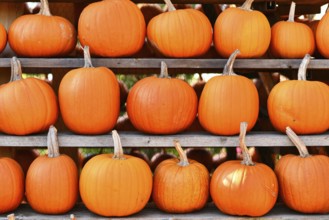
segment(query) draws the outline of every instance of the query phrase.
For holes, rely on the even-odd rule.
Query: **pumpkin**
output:
[[[50,126],[47,138],[47,143],[48,155],[40,156],[34,160],[27,171],[26,180],[26,197],[31,208],[38,212],[46,214],[60,214],[65,213],[72,209],[76,202],[78,197],[78,170],[76,164],[69,156],[59,153],[59,148],[57,134],[57,130],[54,126]]]
[[[317,49],[322,56],[326,58],[329,58],[329,41],[328,37],[327,37],[329,33],[327,28],[329,24],[329,11],[328,8],[326,12],[323,16],[319,22],[316,28],[315,36],[316,40],[316,45]]]
[[[202,209],[206,204],[209,194],[209,173],[206,167],[196,161],[188,159],[181,146],[178,141],[175,141],[175,147],[179,154],[179,161],[177,158],[164,160],[157,167],[154,173],[154,184],[152,194],[153,201],[158,208],[166,212],[173,213],[186,213]]]
[[[173,154],[167,152],[166,149],[167,148],[161,148],[161,151],[156,153],[151,157],[150,162],[150,166],[152,171],[154,172],[156,168],[162,161],[173,158],[175,158],[177,157]]]
[[[7,43],[7,34],[6,30],[2,24],[0,22],[0,54],[3,51]]]
[[[8,42],[15,53],[20,56],[31,57],[46,57],[63,56],[68,54],[73,51],[76,45],[76,32],[74,26],[69,21],[62,17],[56,16],[52,16],[49,9],[48,0],[41,0],[41,8],[38,14],[23,15],[14,20],[8,31]]]
[[[239,138],[240,147],[243,153],[243,161],[235,160],[227,161],[218,166],[214,172],[210,184],[210,194],[216,207],[222,212],[230,215],[247,216],[257,217],[262,216],[269,212],[272,209],[276,202],[278,194],[278,182],[275,174],[273,170],[265,164],[252,162],[252,160],[245,143],[245,138],[247,127],[247,122],[241,122],[241,130]]]
[[[22,79],[21,66],[19,60],[14,56],[11,60],[12,70],[10,82],[2,85],[0,88],[0,129],[3,133],[18,135],[24,135],[46,131],[50,125],[56,122],[58,115],[58,108],[56,95],[50,85],[44,81],[36,78],[32,78]]]
[[[2,157],[0,160],[0,201],[1,199],[0,208],[0,214],[6,213],[15,210],[19,206],[22,201],[24,194],[24,174],[22,169],[18,163],[14,160],[10,158],[6,157]]]
[[[118,81],[112,71],[105,67],[93,67],[91,61],[88,47],[86,45],[84,49],[85,62],[85,66],[81,68],[71,70],[61,80],[59,88],[59,102],[61,114],[65,125],[72,131],[79,134],[100,134],[108,132],[113,129],[119,116],[120,108],[120,93]],[[71,110],[75,108],[75,112]]]
[[[218,16],[214,25],[214,44],[217,51],[222,57],[227,58],[238,48],[241,52],[238,57],[241,58],[255,58],[260,57],[265,54],[270,44],[271,36],[271,29],[268,21],[264,14],[259,11],[250,9],[252,4],[253,0],[246,0],[244,4],[240,7],[230,7],[225,10]]]
[[[169,78],[168,75],[167,65],[163,62],[161,62],[161,73],[159,77],[151,76],[139,80],[131,89],[128,95],[126,107],[128,116],[132,124],[139,130],[146,133],[157,134],[173,134],[183,131],[191,125],[196,116],[197,110],[197,96],[194,90],[188,83],[180,79],[174,78]]]
[[[89,210],[99,215],[106,216],[128,216],[138,212],[144,208],[148,201],[151,195],[153,182],[152,179],[152,173],[147,163],[143,160],[134,156],[124,155],[119,135],[116,130],[112,130],[112,135],[114,143],[114,154],[101,154],[94,157],[87,162],[81,171],[80,180],[80,194],[83,202]]]
[[[78,23],[78,36],[82,45],[89,45],[91,54],[106,57],[114,57],[129,56],[134,54],[140,50],[144,44],[145,38],[146,27],[143,15],[139,8],[131,0],[112,0],[110,1],[106,0],[89,4],[88,6],[84,8],[80,15]]]
[[[256,123],[259,111],[259,99],[256,87],[250,79],[240,75],[236,75],[233,71],[233,64],[236,57],[240,50],[236,50],[230,57],[226,64],[222,75],[216,76],[208,80],[203,90],[199,101],[198,118],[202,127],[206,130],[214,134],[223,135],[234,135],[239,133],[240,122],[244,121],[248,122],[248,132]]]
[[[299,151],[299,155],[288,154],[280,158],[275,167],[275,172],[278,179],[280,190],[280,196],[285,204],[290,208],[296,211],[304,213],[329,213],[329,190],[328,192],[329,182],[327,179],[329,172],[327,168],[329,165],[329,160],[328,156],[320,155],[311,155],[309,154],[305,145],[291,128],[287,126],[286,133],[291,141],[292,141]]]
[[[306,24],[299,22],[294,22],[295,9],[296,3],[292,1],[289,16],[288,21],[280,21],[274,24],[271,29],[271,37],[270,50],[273,56],[277,58],[286,58],[290,59],[295,58],[303,58],[307,54],[313,54],[315,47],[315,41],[313,33],[311,28]]]
[[[268,98],[268,111],[271,122],[275,129],[284,133],[287,126],[291,127],[297,134],[313,134],[325,132],[329,127],[329,87],[325,83],[318,81],[306,81],[306,71],[308,64],[310,61],[310,55],[307,54],[301,63],[298,72],[298,80],[291,80],[283,81],[275,85],[271,91]]]
[[[170,1],[171,0],[166,0],[166,3],[169,7],[169,11],[156,16],[151,19],[147,27],[147,38],[151,45],[163,55],[169,57],[183,58],[200,56],[206,53],[210,48],[212,41],[212,26],[208,18],[201,12],[192,8],[176,10]]]

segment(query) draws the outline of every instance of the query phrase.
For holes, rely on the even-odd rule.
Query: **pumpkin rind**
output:
[[[316,46],[321,55],[325,57],[325,58],[329,58],[329,40],[327,36],[329,35],[328,28],[327,28],[329,24],[329,14],[327,11],[321,19],[316,29]]]
[[[0,54],[3,51],[7,43],[7,33],[3,25],[0,22]]]

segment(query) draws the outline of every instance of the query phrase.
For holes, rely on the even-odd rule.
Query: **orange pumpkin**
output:
[[[3,51],[7,43],[7,33],[3,25],[0,22],[0,54]]]
[[[275,85],[271,91],[268,98],[268,111],[271,122],[275,129],[284,133],[287,126],[291,127],[297,134],[311,134],[322,133],[329,129],[329,87],[325,83],[318,81],[306,81],[306,71],[308,64],[310,61],[310,55],[307,54],[304,58],[298,70],[298,80],[291,80],[283,81]]]
[[[8,39],[10,46],[17,55],[29,57],[49,57],[66,55],[73,51],[76,45],[76,32],[74,26],[65,18],[57,16],[52,16],[49,9],[48,0],[41,0],[41,8],[39,13],[20,16],[10,25],[8,32]]]
[[[202,55],[208,51],[212,42],[212,26],[208,18],[201,12],[195,9],[184,9],[176,10],[169,0],[166,2],[169,7],[169,11],[152,18],[147,27],[147,38],[151,45],[163,55],[169,57],[175,57],[179,58],[188,57],[194,57]]]
[[[143,15],[138,7],[130,0],[105,0],[90,4],[82,10],[78,23],[78,36],[82,45],[89,45],[91,54],[106,57],[114,57],[129,56],[134,54],[140,50],[144,44],[145,38],[146,27]]]
[[[329,58],[329,38],[328,40],[329,31],[327,27],[328,27],[329,23],[329,10],[326,11],[326,12],[319,22],[319,23],[316,29],[316,46],[319,52],[323,57],[328,58]]]
[[[250,9],[253,0],[246,0],[246,2],[240,7],[235,8],[231,7],[223,11],[218,17],[214,26],[214,44],[217,51],[221,56],[227,58],[238,48],[241,52],[237,58],[253,58],[260,57],[265,54],[270,44],[271,36],[271,30],[270,25],[265,15],[258,11]]]
[[[175,147],[179,154],[179,161],[177,158],[164,160],[158,165],[154,173],[154,183],[152,197],[154,202],[158,208],[164,211],[172,213],[186,213],[202,209],[206,204],[209,194],[209,173],[206,167],[196,161],[188,159],[181,146],[178,141],[175,141]]]
[[[329,190],[328,192],[329,184],[328,178],[329,172],[327,168],[329,165],[329,160],[328,156],[320,155],[311,155],[309,154],[305,145],[298,137],[290,127],[286,127],[286,133],[290,139],[295,145],[301,155],[295,155],[289,154],[280,158],[275,167],[275,172],[278,179],[280,191],[280,196],[285,204],[290,208],[296,211],[304,213],[329,213]]]
[[[203,90],[199,101],[198,116],[200,123],[204,129],[214,134],[223,135],[232,135],[240,133],[239,132],[240,121],[244,121],[248,122],[248,132],[254,126],[257,120],[259,109],[259,99],[256,87],[250,79],[240,75],[236,75],[233,71],[233,64],[236,57],[239,52],[237,49],[231,56],[224,68],[223,74],[212,78],[207,82]]]
[[[0,160],[0,201],[1,199],[0,206],[0,214],[6,213],[14,210],[21,204],[24,194],[24,174],[19,164],[14,160],[3,156]]]
[[[151,76],[138,81],[131,89],[128,95],[127,102],[127,112],[131,122],[137,129],[145,133],[160,134],[172,134],[183,131],[191,125],[196,116],[197,110],[197,95],[191,86],[186,82],[180,79],[173,78],[169,78],[166,64],[162,61],[161,66],[161,74],[159,77]]]
[[[307,54],[313,54],[315,47],[315,41],[313,33],[311,28],[306,24],[299,22],[295,22],[294,19],[295,11],[295,7],[296,3],[292,1],[289,15],[289,19],[286,21],[280,21],[274,24],[271,29],[271,37],[270,50],[273,56],[280,58],[303,58]]]
[[[11,82],[4,84],[0,87],[0,130],[7,134],[24,135],[46,131],[50,125],[56,122],[58,115],[58,108],[56,95],[50,85],[46,83],[46,82],[36,78],[32,78],[22,79],[22,74],[19,60],[14,56],[11,61],[12,63],[12,71]]]
[[[29,205],[37,212],[48,214],[58,214],[65,213],[71,209],[72,209],[76,202],[78,197],[78,170],[74,161],[69,156],[62,154],[60,156],[57,135],[56,127],[50,126],[47,139],[48,156],[40,156],[33,161],[28,170],[26,177],[26,195]]]
[[[87,162],[81,171],[80,180],[80,194],[83,202],[89,210],[99,215],[106,216],[127,216],[138,212],[144,208],[148,201],[151,195],[153,182],[152,181],[152,173],[147,163],[143,160],[134,156],[124,155],[120,139],[118,133],[114,130],[112,133],[114,144],[114,154],[101,154],[94,157]]]
[[[59,103],[62,117],[65,124],[69,129],[76,133],[83,134],[101,134],[110,131],[115,125],[119,116],[120,108],[120,93],[118,81],[112,71],[105,67],[92,67],[88,46],[84,47],[85,61],[85,67],[80,68],[69,71],[62,79],[59,88]],[[72,109],[76,109],[73,112]]]
[[[240,143],[240,147],[243,153],[243,161],[237,160],[233,160],[227,161],[218,166],[212,176],[210,184],[210,193],[214,203],[219,210],[226,214],[242,216],[251,216],[255,217],[264,215],[272,209],[276,202],[278,194],[278,182],[275,174],[273,170],[265,164],[252,162],[252,161],[245,143],[245,138],[247,126],[247,123],[243,122],[241,124],[241,130],[239,139]]]

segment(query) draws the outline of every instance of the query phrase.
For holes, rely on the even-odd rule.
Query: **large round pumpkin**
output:
[[[41,8],[39,13],[20,16],[10,25],[8,32],[8,39],[10,46],[17,55],[29,57],[46,57],[61,56],[69,54],[75,47],[77,41],[75,28],[67,19],[57,16],[52,16],[50,12],[47,0],[41,0]]]
[[[156,16],[157,17],[152,18],[147,27],[147,38],[151,45],[162,54],[169,57],[193,57],[202,55],[208,51],[212,42],[212,26],[208,18],[201,12],[195,9],[182,9],[176,10],[169,1],[167,4],[170,4],[169,11]]]
[[[287,154],[278,161],[275,167],[275,172],[278,179],[280,191],[280,196],[285,204],[292,209],[304,213],[329,213],[329,180],[328,182],[329,170],[326,168],[329,167],[329,160],[328,156],[320,155],[311,155],[309,154],[305,145],[298,137],[291,128],[287,127],[286,132],[288,136],[298,149],[300,155]]]
[[[7,33],[3,25],[0,22],[0,54],[3,51],[7,43]]]
[[[64,122],[67,127],[74,132],[81,134],[101,134],[109,131],[114,127],[119,116],[120,108],[120,93],[118,81],[112,71],[105,67],[93,67],[91,63],[88,47],[84,47],[85,59],[85,67],[80,68],[69,71],[62,79],[59,88],[59,102],[61,114]]]
[[[105,0],[93,3],[84,8],[80,16],[78,24],[78,36],[82,45],[88,45],[92,54],[105,57],[114,57],[129,56],[139,51],[142,47],[145,41],[146,27],[143,15],[139,8],[131,0]]]
[[[250,9],[253,0],[246,0],[246,2],[240,7],[235,8],[231,7],[223,11],[218,17],[214,26],[214,44],[217,51],[221,56],[227,58],[238,48],[241,52],[238,57],[241,58],[254,58],[259,57],[265,54],[270,44],[271,34],[271,30],[270,25],[265,15],[258,11]]]
[[[1,172],[0,179],[0,214],[6,213],[15,210],[19,206],[22,201],[24,194],[24,174],[21,167],[17,162],[10,158],[2,157],[0,160],[0,174]]]
[[[272,209],[276,202],[278,194],[278,182],[275,174],[273,170],[265,164],[252,162],[251,157],[245,144],[245,137],[247,125],[244,121],[242,124],[241,122],[240,147],[243,152],[243,161],[235,160],[226,161],[217,167],[212,176],[210,187],[210,193],[216,207],[224,213],[232,215],[245,216],[251,216],[255,217],[264,215]]]
[[[214,134],[223,135],[233,135],[239,133],[240,122],[244,121],[248,122],[248,132],[254,126],[257,120],[259,109],[259,101],[257,89],[251,80],[243,76],[234,74],[232,67],[236,56],[239,52],[237,49],[231,56],[225,67],[222,75],[216,76],[208,80],[201,94],[198,111],[198,118],[202,127],[206,130]]]
[[[131,89],[128,95],[127,102],[127,112],[132,124],[139,130],[143,132],[155,134],[171,134],[183,131],[191,125],[196,116],[197,110],[197,95],[191,86],[186,82],[180,79],[174,78],[169,78],[166,64],[162,61],[161,69],[161,73],[160,77],[152,76],[144,78],[136,83]]]
[[[329,37],[328,39],[329,32],[328,28],[329,22],[329,11],[327,11],[321,19],[316,29],[316,46],[319,52],[323,57],[328,58],[329,58]]]
[[[26,177],[26,195],[29,205],[37,212],[48,214],[58,214],[65,213],[71,209],[76,203],[78,196],[78,170],[74,161],[68,156],[63,154],[59,154],[59,149],[57,137],[57,131],[55,127],[51,126],[49,129],[47,140],[48,155],[40,156],[33,161],[28,170]]]
[[[147,163],[143,160],[134,156],[124,155],[120,139],[118,133],[114,130],[112,133],[114,144],[114,154],[101,154],[94,157],[87,162],[81,171],[80,180],[80,194],[83,202],[89,210],[99,215],[106,216],[128,216],[138,212],[143,209],[149,200],[152,190],[152,173]]]
[[[10,82],[1,86],[0,89],[0,129],[3,133],[18,135],[24,135],[46,131],[50,125],[56,122],[58,115],[58,108],[56,95],[50,85],[44,81],[36,78],[32,78],[22,79],[22,74],[19,60],[15,56],[12,59],[12,78]]]
[[[325,83],[318,81],[306,81],[306,72],[307,66],[310,60],[310,56],[306,55],[301,64],[298,73],[298,80],[293,80],[283,81],[275,85],[271,91],[268,98],[268,109],[269,117],[274,128],[281,132],[285,132],[285,128],[288,126],[292,128],[297,134],[309,134],[322,133],[329,129],[329,87]]]

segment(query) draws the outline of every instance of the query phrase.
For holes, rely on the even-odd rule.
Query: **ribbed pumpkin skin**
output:
[[[251,166],[244,165],[239,161],[234,160],[225,162],[219,166],[217,168],[213,174],[210,184],[210,194],[217,208],[226,214],[244,216],[260,216],[264,215],[270,211],[276,203],[278,192],[278,182],[273,170],[264,164],[258,163]]]
[[[89,45],[91,54],[106,57],[119,57],[132,55],[140,50],[144,44],[146,32],[146,27],[143,15],[139,8],[132,2],[128,0],[105,0],[93,3],[88,5],[81,13],[78,24],[78,33],[79,39],[82,45]]]
[[[200,11],[193,9],[181,9],[160,14],[152,19],[147,26],[147,37],[152,46],[156,48],[161,53],[166,56],[179,58],[190,57],[194,57],[202,55],[208,51],[212,42],[212,27],[210,22],[206,16]]]
[[[138,212],[144,208],[150,198],[152,190],[152,173],[146,162],[139,158],[127,155],[124,155],[125,159],[112,159],[113,154],[102,154],[94,157],[88,161],[81,171],[80,180],[80,194],[83,202],[89,210],[99,215],[106,216],[127,216]]]
[[[314,155],[310,157],[303,158],[295,155],[285,155],[280,159],[276,165],[275,170],[278,179],[280,190],[280,195],[285,204],[292,209],[304,213],[329,213],[329,183],[328,179],[329,171],[327,168],[329,165],[329,157],[322,155]]]
[[[63,154],[57,157],[51,158],[47,156],[40,156],[31,163],[26,176],[26,195],[29,205],[37,212],[48,214],[59,214],[64,213],[72,209],[76,202],[78,197],[78,170],[73,160],[68,156]]]
[[[7,33],[3,25],[0,22],[0,54],[3,51],[7,43]]]
[[[271,29],[271,35],[272,33],[271,40],[270,49],[273,56],[277,58],[285,58],[289,59],[296,58],[303,58],[307,54],[313,54],[315,49],[315,41],[312,29],[305,24],[296,22],[285,21],[281,21],[273,25]]]
[[[57,98],[51,86],[42,80],[34,78],[29,78],[3,84],[0,88],[0,130],[8,134],[23,135],[42,132],[48,129],[50,125],[54,124],[56,122],[58,115],[58,109]]]
[[[69,71],[63,78],[60,84],[59,91],[59,103],[62,117],[65,124],[71,131],[81,134],[101,134],[109,131],[114,127],[119,116],[120,106],[120,91],[118,82],[113,72],[107,68],[103,67],[91,68],[81,68]]]
[[[159,78],[154,76],[150,76],[138,81],[131,89],[128,95],[126,107],[127,107],[127,112],[132,124],[139,130],[146,133],[159,134],[172,134],[180,132],[188,128],[192,124],[197,112],[197,102],[198,102],[196,93],[190,85],[181,79],[169,78]]]
[[[230,75],[226,76],[222,75],[223,76],[216,76],[210,79],[206,84],[204,88],[199,101],[198,116],[200,123],[204,129],[214,134],[223,135],[234,135],[239,133],[240,124],[243,120],[248,123],[248,132],[254,126],[257,120],[259,109],[259,101],[257,89],[250,79],[243,76],[235,75]]]
[[[206,168],[206,167],[194,160],[189,160],[189,165],[183,166],[178,165],[179,160],[175,158],[176,159],[168,159],[161,162],[157,167],[154,173],[154,181],[152,197],[157,207],[164,211],[172,213],[186,213],[196,211],[202,209],[205,205],[209,195],[209,181],[210,183],[209,173]]]
[[[265,54],[270,44],[271,34],[271,30],[270,25],[265,15],[258,11],[245,10],[238,8],[228,8],[221,13],[218,17],[215,23],[214,28],[214,44],[217,51],[222,57],[226,58],[230,56],[236,49],[239,49],[241,53],[236,57],[241,58],[255,58],[260,57]]]
[[[0,179],[0,214],[6,213],[15,210],[19,206],[23,198],[24,194],[24,174],[22,169],[17,162],[10,158],[2,157],[4,158],[0,158],[0,174],[1,172]]]
[[[57,16],[48,16],[35,14],[19,16],[10,26],[8,32],[8,39],[10,46],[17,55],[25,57],[50,57],[67,55],[76,47],[76,32],[74,27],[67,19]]]
[[[316,46],[321,55],[325,57],[325,58],[329,58],[329,41],[328,37],[329,33],[328,27],[329,23],[329,13],[326,13],[321,19],[317,27],[316,32]]]
[[[287,126],[291,127],[297,134],[311,134],[322,133],[329,129],[329,87],[324,83],[317,81],[290,80],[281,82],[274,87],[271,91],[268,98],[268,112],[272,124],[279,132],[284,132]]]

